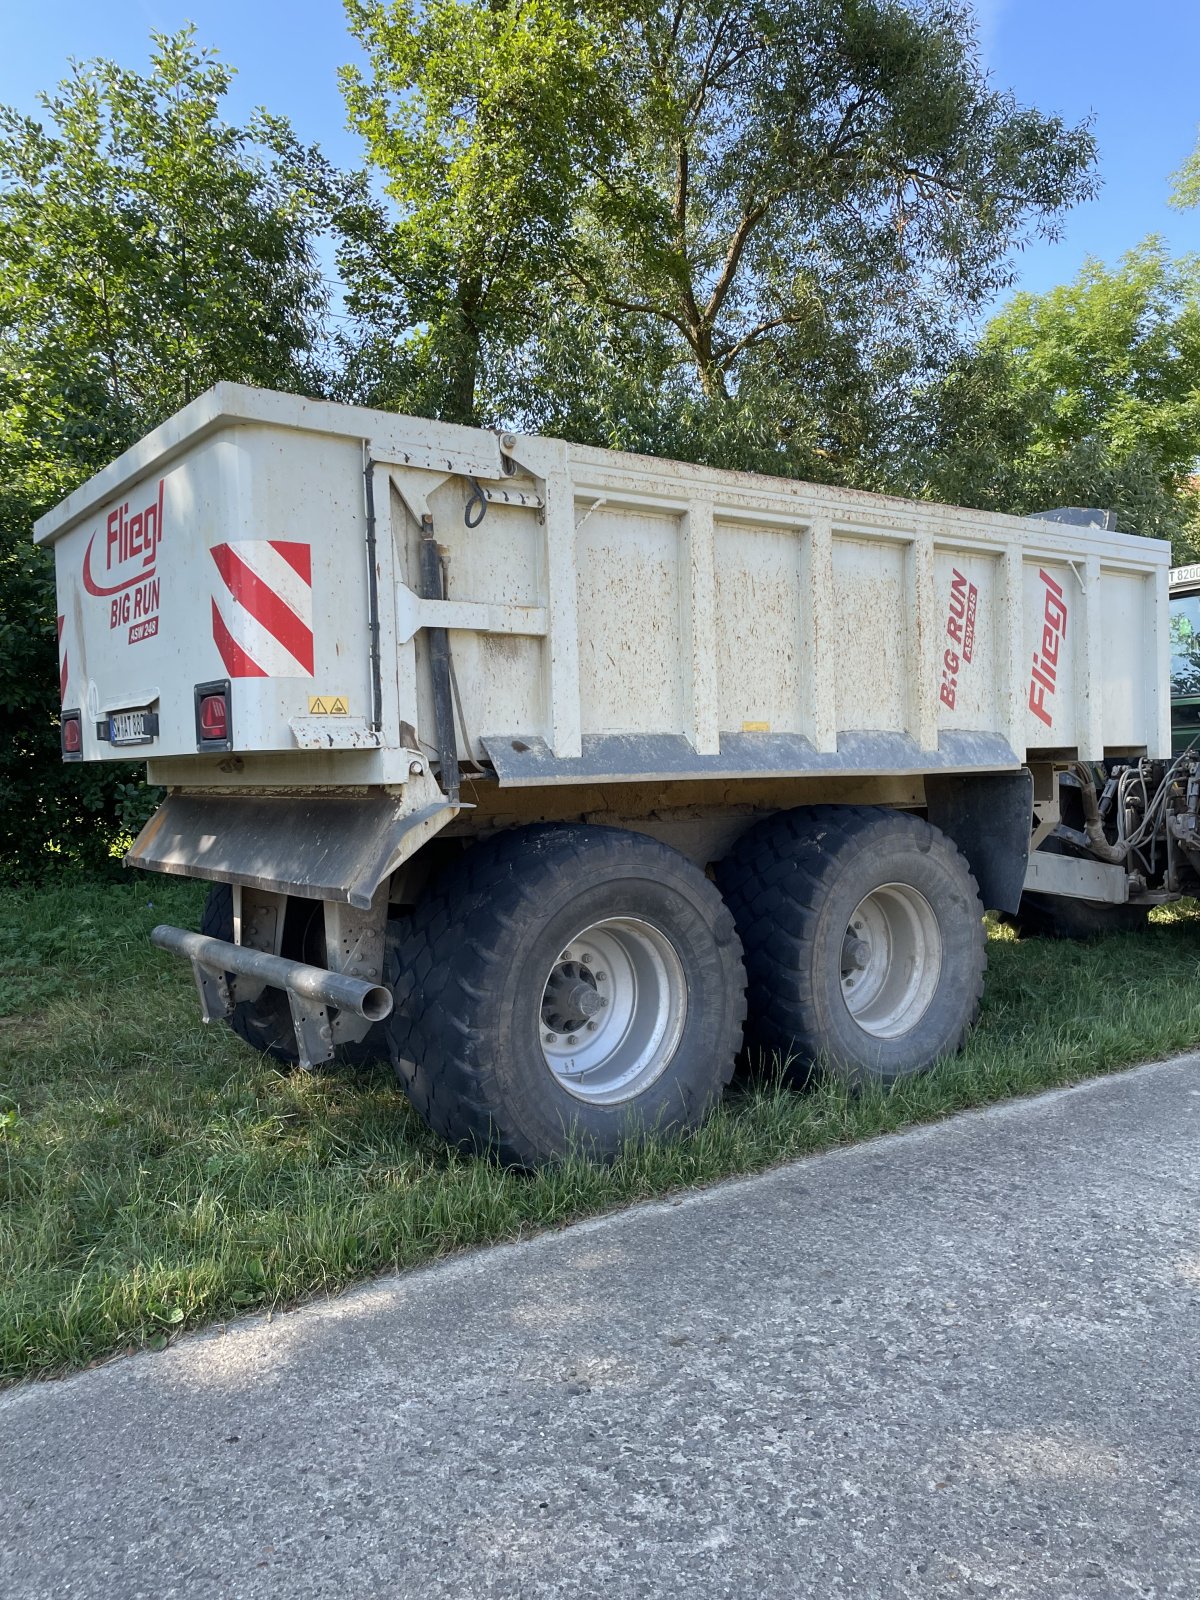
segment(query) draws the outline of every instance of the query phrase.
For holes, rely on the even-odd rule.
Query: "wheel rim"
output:
[[[540,1013],[540,1042],[544,1059],[560,1085],[579,1100],[598,1105],[618,1103],[642,1093],[666,1070],[678,1047],[686,1018],[687,994],[683,965],[673,945],[657,928],[636,919],[609,919],[588,926],[565,945],[544,983]]]
[[[841,987],[846,1006],[855,1022],[867,1033],[878,1039],[894,1039],[912,1030],[927,1011],[937,987],[942,966],[943,944],[939,924],[930,904],[920,892],[907,884],[891,883],[876,888],[860,902],[851,917],[844,936],[841,963]]]

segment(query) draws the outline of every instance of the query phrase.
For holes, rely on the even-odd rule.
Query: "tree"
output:
[[[357,254],[346,261],[353,310],[376,318],[381,295],[397,291],[391,371],[398,392],[443,395],[441,415],[499,417],[552,389],[566,396],[565,373],[587,365],[583,338],[595,333],[599,373],[621,368],[620,390],[641,387],[634,365],[652,351],[655,387],[671,392],[714,445],[739,437],[763,466],[795,467],[795,446],[839,472],[872,426],[873,371],[912,371],[932,356],[964,315],[1008,281],[1008,253],[1032,231],[1053,232],[1062,207],[1092,192],[1093,138],[993,91],[976,57],[971,7],[940,0],[606,0],[580,11],[559,10],[560,0],[439,0],[429,6],[350,3],[352,22],[369,55],[370,76],[345,75],[351,112],[399,210],[396,222],[362,204]]]
[[[612,147],[611,126],[625,114],[614,100],[603,31],[562,0],[522,0],[512,6],[465,0],[345,0],[351,30],[367,54],[368,72],[346,67],[341,74],[352,125],[361,133],[392,209],[376,198],[362,177],[344,193],[338,221],[345,239],[339,259],[350,309],[367,331],[350,364],[351,393],[460,422],[478,422],[481,372],[489,350],[517,348],[535,333],[544,286],[557,279],[583,172],[605,162]]]
[[[1200,450],[1200,258],[1170,259],[1161,241],[1153,238],[1124,256],[1114,270],[1089,260],[1073,282],[1042,295],[1020,294],[986,326],[979,344],[924,396],[916,411],[926,436],[915,450],[915,488],[949,500],[1019,512],[1068,503],[1113,508],[1128,530],[1171,538],[1181,558],[1196,559],[1200,522],[1194,475]]]
[[[0,107],[0,700],[8,730],[0,756],[0,868],[27,872],[45,849],[96,861],[106,854],[117,808],[137,803],[138,788],[128,767],[63,767],[59,758],[53,563],[30,543],[33,519],[185,401],[220,377],[302,390],[321,380],[312,355],[320,340],[326,293],[310,246],[315,218],[306,174],[316,157],[298,147],[285,122],[261,114],[245,129],[223,122],[220,109],[233,73],[185,32],[154,37],[151,69],[144,77],[102,60],[76,67],[54,95],[43,96],[41,120]]]
[[[1200,205],[1200,141],[1197,147],[1172,178],[1172,187],[1169,203],[1181,210],[1190,209]]]
[[[1062,206],[1092,191],[1093,140],[1085,128],[1070,129],[992,89],[976,57],[972,9],[941,0],[675,0],[665,5],[632,8],[620,21],[620,68],[632,139],[613,171],[595,172],[578,262],[587,292],[613,309],[664,321],[683,339],[705,394],[725,395],[736,382],[748,355],[779,336],[822,343],[831,324],[935,314],[942,301],[958,316],[986,300],[1008,278],[1007,255],[1029,227],[1051,229]]]
[[[885,488],[889,483],[888,445],[909,405],[914,357],[911,349],[868,338],[862,330],[831,328],[819,345],[783,338],[764,344],[743,366],[735,392],[720,396],[705,395],[671,331],[646,319],[625,318],[575,300],[546,298],[536,339],[488,364],[482,382],[491,413],[524,431],[541,432],[593,444],[748,471],[789,474],[811,480]],[[923,350],[931,360],[931,340]]]

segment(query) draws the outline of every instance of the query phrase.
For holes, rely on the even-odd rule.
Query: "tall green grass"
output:
[[[769,1081],[735,1091],[695,1135],[631,1152],[608,1169],[580,1160],[528,1177],[451,1153],[418,1123],[386,1068],[360,1075],[290,1074],[255,1056],[223,1029],[202,1027],[188,967],[148,946],[147,933],[160,920],[196,926],[203,894],[196,885],[140,878],[116,885],[65,884],[36,894],[0,893],[0,1379],[58,1373],[251,1307],[277,1307],[383,1269],[409,1266],[462,1247],[512,1238],[603,1210],[995,1100],[1053,1086],[1191,1045],[1200,1039],[1200,911],[1190,904],[1157,913],[1150,931],[1086,946],[1017,941],[1004,929],[993,929],[984,1013],[965,1053],[893,1093],[853,1097],[828,1084],[800,1094]]]

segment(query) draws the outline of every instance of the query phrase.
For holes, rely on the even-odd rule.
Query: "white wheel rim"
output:
[[[898,1038],[914,1029],[929,1008],[941,976],[943,943],[939,924],[930,904],[921,893],[907,884],[891,883],[876,888],[859,903],[851,917],[843,939],[841,962],[841,991],[851,1017],[868,1035],[881,1040]]]
[[[667,1069],[680,1043],[687,1012],[687,987],[682,963],[673,945],[661,931],[637,919],[617,918],[591,924],[565,945],[543,984],[538,1036],[543,1057],[558,1083],[578,1100],[597,1105],[620,1103],[645,1091]]]

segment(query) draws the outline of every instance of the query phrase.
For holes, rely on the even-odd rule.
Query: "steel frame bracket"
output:
[[[389,884],[390,879],[384,882],[376,892],[372,906],[365,910],[352,907],[345,903],[328,901],[324,903],[326,962],[331,970],[375,983],[382,983],[383,975]],[[364,1040],[373,1023],[349,1011],[338,1010],[327,1020],[332,1038],[340,1042],[355,1042]]]
[[[229,1020],[238,1001],[257,998],[266,986],[263,981],[235,976],[231,979],[225,972],[211,968],[198,960],[192,960],[192,967],[200,999],[202,1018],[206,1024]],[[287,994],[296,1038],[300,1066],[307,1070],[332,1058],[334,1054],[333,1031],[328,1010],[324,1005],[311,1002],[289,990]],[[358,1025],[357,1037],[363,1036],[370,1024],[352,1014],[346,1014],[347,1021]]]
[[[228,1020],[232,1016],[235,1002],[231,984],[226,973],[209,968],[197,960],[192,960],[192,966],[201,1006],[202,1019],[206,1023]]]
[[[547,610],[541,606],[442,599],[425,599],[401,582],[396,585],[396,625],[398,642],[407,644],[422,628],[437,628],[532,637],[544,636],[548,630]]]
[[[335,1051],[332,1025],[327,1007],[320,1003],[309,1001],[289,989],[287,993],[297,1046],[299,1065],[306,1071],[333,1058]],[[360,1018],[351,1018],[358,1023]]]
[[[300,1067],[307,1070],[334,1058],[334,1028],[326,1005],[310,1001],[290,990],[285,990],[289,1002]],[[213,969],[194,959],[192,965],[201,1004],[202,1019],[206,1024],[229,1020],[238,1000],[256,998],[267,986],[261,981],[249,978],[245,983],[245,993],[239,993],[240,979],[235,975],[232,982],[226,973]],[[358,1027],[337,1030],[340,1036],[362,1038],[371,1024],[353,1014],[338,1012],[339,1018]]]
[[[276,955],[281,953],[286,896],[234,883],[232,887],[234,912],[234,944]],[[243,975],[234,976],[231,990],[235,1002],[256,1000],[266,988],[265,981]]]

